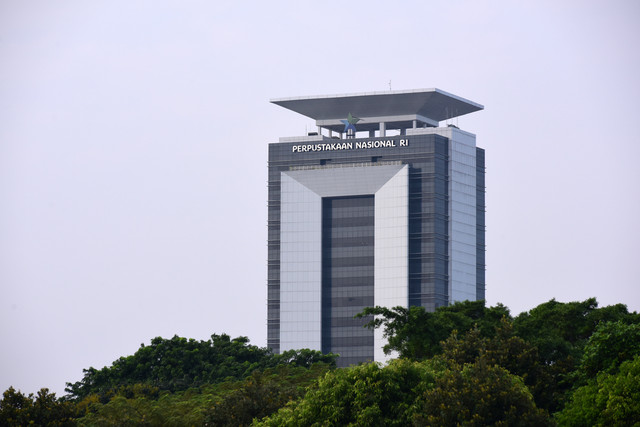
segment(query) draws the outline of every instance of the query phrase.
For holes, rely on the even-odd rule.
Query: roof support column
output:
[[[386,135],[386,123],[384,122],[380,122],[379,132],[379,136],[381,137],[385,137]]]

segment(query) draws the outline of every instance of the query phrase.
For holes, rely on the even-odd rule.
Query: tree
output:
[[[483,337],[477,327],[460,336],[455,330],[449,338],[442,343],[443,351],[441,357],[453,367],[461,367],[467,364],[473,364],[482,358],[489,366],[498,365],[506,369],[511,373],[521,377],[527,385],[533,385],[540,373],[536,347],[532,346],[521,338],[514,335],[512,323],[506,319],[502,319],[501,326],[491,338]]]
[[[433,313],[428,312],[421,306],[387,308],[381,307],[366,308],[355,317],[376,316],[366,326],[370,328],[377,328],[382,327],[384,336],[388,341],[384,348],[386,355],[396,350],[401,357],[417,360],[422,360],[432,357],[441,352],[441,343],[455,330],[462,334],[476,326],[483,336],[492,336],[499,326],[502,318],[510,319],[509,310],[500,304],[495,307],[487,308],[484,301],[466,301],[439,308]]]
[[[583,302],[560,303],[553,299],[548,302],[539,305],[528,312],[522,313],[513,320],[516,334],[537,347],[542,361],[546,365],[556,364],[569,358],[575,361],[579,357],[580,349],[595,327],[589,318],[590,314],[597,309],[597,302],[594,297]]]
[[[293,402],[270,417],[264,419],[256,425],[274,426],[292,425],[372,425],[405,426],[411,423],[411,409],[417,396],[434,381],[434,372],[426,363],[397,359],[384,368],[372,363],[336,370],[328,373],[319,382],[317,388],[310,390],[301,400]]]
[[[204,419],[205,425],[220,426],[249,426],[254,419],[260,419],[272,414],[289,402],[302,397],[306,392],[308,387],[317,381],[323,374],[332,369],[330,365],[323,363],[317,363],[308,368],[282,365],[274,369],[270,369],[263,372],[257,371],[243,381],[240,387],[224,396],[222,400],[207,410]]]
[[[538,402],[551,412],[556,412],[562,409],[567,395],[573,387],[577,378],[574,372],[577,368],[582,358],[582,354],[588,339],[594,332],[599,324],[610,321],[638,322],[638,314],[628,312],[625,305],[620,304],[599,309],[595,298],[591,298],[581,302],[562,303],[553,299],[517,316],[514,320],[514,326],[515,334],[536,347],[538,351],[539,362],[543,368],[545,377],[544,393],[547,397],[546,403]]]
[[[383,349],[386,355],[395,351],[399,353],[401,357],[416,360],[422,360],[436,354],[439,350],[439,342],[446,338],[447,332],[436,327],[436,320],[433,314],[425,311],[423,307],[414,306],[409,308],[401,307],[395,307],[391,309],[380,307],[366,308],[355,317],[361,317],[375,315],[374,319],[364,326],[371,328],[383,327],[383,336],[388,340]]]
[[[105,367],[99,370],[92,367],[85,370],[83,379],[75,383],[67,383],[66,390],[70,398],[78,401],[92,394],[99,395],[101,402],[106,404],[122,387],[142,383],[173,392],[223,381],[228,378],[242,379],[250,375],[255,369],[264,369],[282,364],[292,364],[298,366],[309,366],[320,361],[335,365],[335,355],[323,355],[320,351],[304,350],[290,351],[276,356],[268,349],[250,345],[247,337],[240,337],[232,339],[227,334],[219,335],[213,334],[211,340],[201,341],[174,336],[172,339],[154,338],[148,346],[143,345],[132,355],[118,358],[110,367]]]
[[[27,396],[11,387],[3,393],[3,397],[0,401],[0,426],[33,425],[64,426],[76,425],[73,420],[75,414],[73,404],[69,402],[62,401],[57,399],[54,393],[50,393],[47,388],[43,388],[37,392],[36,396],[30,394]]]
[[[3,397],[0,403],[0,425],[21,425],[28,424],[30,411],[33,404],[32,396],[28,397],[19,391],[16,391],[12,386],[3,393]]]
[[[78,411],[82,416],[77,420],[78,425],[123,425],[129,424],[170,425],[210,425],[219,426],[230,425],[237,426],[250,424],[254,418],[261,418],[274,412],[291,400],[301,397],[307,388],[326,372],[334,368],[330,364],[316,363],[309,368],[283,365],[261,371],[255,371],[248,377],[242,380],[230,379],[226,381],[177,392],[163,391],[159,392],[143,384],[128,386],[111,397],[107,403],[100,403],[97,399],[86,398],[77,403]]]
[[[323,363],[335,367],[338,355],[330,353],[324,354],[319,351],[307,349],[301,349],[299,350],[289,350],[285,351],[280,354],[273,355],[274,360],[272,366],[285,365],[295,367],[295,366],[308,368],[318,363]]]
[[[583,381],[594,377],[601,372],[613,373],[617,371],[621,363],[631,359],[640,354],[640,324],[626,324],[621,321],[615,322],[605,322],[598,325],[594,333],[590,336],[584,349],[582,359],[579,368],[580,377]]]
[[[512,322],[503,318],[502,324],[493,337],[489,338],[481,336],[480,332],[476,327],[461,336],[455,332],[442,344],[443,348],[442,358],[453,368],[461,369],[465,364],[473,364],[482,359],[488,366],[499,366],[506,369],[512,374],[519,376],[532,393],[537,407],[546,408],[553,404],[553,396],[547,388],[550,379],[543,366],[539,362],[536,348],[521,338],[514,335]]]
[[[617,373],[613,374],[602,372],[588,383],[575,391],[566,406],[557,416],[558,423],[562,426],[640,426],[640,355],[622,363]]]
[[[516,426],[547,426],[554,425],[546,411],[537,408],[531,394],[520,378],[511,374],[504,368],[489,365],[481,357],[476,363],[465,365],[461,370],[449,369],[436,379],[435,386],[426,390],[413,416],[414,425],[464,426],[485,426],[489,425]]]
[[[453,426],[462,425],[476,426],[499,425],[545,426],[554,424],[546,412],[537,408],[530,393],[520,378],[497,366],[489,366],[483,358],[473,364],[449,368],[437,359],[421,362],[397,359],[382,367],[374,363],[336,370],[327,374],[319,383],[317,388],[309,391],[301,400],[293,402],[270,417],[256,424],[265,426],[324,425],[387,425],[391,426],[424,425]]]

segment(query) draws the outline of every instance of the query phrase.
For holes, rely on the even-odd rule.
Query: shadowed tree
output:
[[[432,313],[419,306],[386,308],[377,306],[366,308],[355,317],[363,317],[373,315],[374,319],[365,326],[372,328],[382,328],[384,337],[388,340],[383,349],[386,354],[396,351],[402,357],[414,360],[424,360],[442,352],[441,343],[455,330],[462,333],[475,327],[479,330],[482,336],[493,336],[499,327],[502,318],[510,319],[509,310],[500,304],[494,307],[487,308],[484,301],[467,301],[440,308]]]
[[[490,366],[481,357],[476,363],[465,365],[461,370],[455,369],[448,370],[436,380],[435,386],[427,390],[418,404],[413,417],[414,425],[460,426],[485,426],[489,425],[516,426],[551,426],[555,424],[546,411],[537,408],[531,394],[520,378],[511,374],[505,369],[498,366]]]
[[[79,400],[91,394],[98,394],[104,404],[123,387],[142,383],[173,392],[223,381],[228,378],[241,379],[248,376],[257,369],[264,369],[282,364],[307,367],[316,362],[335,364],[335,355],[324,355],[320,352],[306,349],[286,352],[280,355],[273,355],[269,349],[250,345],[247,337],[240,337],[232,339],[227,334],[219,335],[213,334],[211,340],[201,341],[174,336],[172,339],[154,338],[148,346],[143,345],[132,355],[118,358],[110,367],[105,367],[99,370],[92,367],[85,370],[83,379],[75,383],[67,383],[66,391],[71,399]]]
[[[599,308],[595,298],[591,298],[581,302],[562,303],[553,299],[517,316],[514,320],[514,333],[538,348],[539,361],[545,372],[545,392],[548,402],[539,404],[553,413],[562,409],[568,392],[572,389],[577,378],[574,372],[577,368],[582,358],[582,354],[588,339],[595,331],[599,324],[610,321],[621,321],[625,323],[638,323],[640,319],[636,313],[629,313],[624,305],[620,304]]]
[[[264,419],[256,425],[274,426],[291,425],[372,425],[405,426],[411,423],[411,407],[416,397],[434,381],[434,372],[424,363],[397,359],[384,368],[374,363],[336,370],[328,373],[318,382],[318,387],[308,392],[301,400],[293,402],[270,417]]]
[[[72,426],[76,424],[73,420],[75,413],[73,403],[59,400],[55,397],[55,393],[50,393],[47,388],[42,388],[36,395],[30,394],[27,396],[11,387],[3,393],[2,401],[0,399],[0,426],[46,425],[49,426]]]

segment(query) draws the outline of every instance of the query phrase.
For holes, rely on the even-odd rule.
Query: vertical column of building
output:
[[[270,153],[269,157],[270,163],[268,171],[269,175],[268,186],[268,257],[267,306],[267,346],[275,353],[279,353],[280,349],[280,172],[276,166],[271,162],[272,156],[271,152],[276,146],[269,146]]]
[[[375,266],[374,270],[375,282],[375,305],[390,308],[398,306],[405,307],[409,305],[408,287],[409,261],[409,217],[409,169],[408,165],[404,165],[375,192]],[[378,328],[374,333],[374,360],[383,361],[389,359],[382,350],[386,342],[382,330]]]
[[[315,350],[321,350],[322,250],[322,198],[315,192],[282,171],[281,176],[281,187],[280,256],[281,260],[280,271],[280,351],[304,348]]]
[[[373,360],[373,331],[364,327],[364,324],[372,319],[353,319],[363,308],[374,306],[374,196],[363,196],[323,198],[322,280],[322,351],[340,354],[337,366],[342,367]]]
[[[425,134],[412,136],[412,148],[420,147],[419,151],[412,153],[407,160],[411,165],[410,173],[409,204],[410,208],[409,219],[410,240],[409,253],[409,279],[410,305],[422,306],[429,311],[448,304],[449,300],[448,242],[449,238],[448,223],[449,144],[448,139],[440,135],[434,135],[424,130]]]
[[[486,271],[485,252],[486,248],[485,235],[485,212],[486,208],[485,197],[485,151],[480,148],[476,148],[476,243],[476,284],[477,282],[476,297],[477,300],[484,300],[486,284],[485,277]]]
[[[428,219],[433,228],[432,244],[425,249],[434,257],[432,282],[434,283],[433,297],[434,305],[424,306],[431,311],[448,304],[449,300],[449,196],[449,141],[439,136],[435,136],[432,185],[430,187],[433,192],[434,203],[433,217]]]
[[[477,207],[476,198],[476,155],[475,136],[471,134],[449,126],[445,131],[448,135],[450,141],[449,174],[449,269],[450,303],[467,300],[476,300],[477,243],[476,236],[477,225],[476,218]]]

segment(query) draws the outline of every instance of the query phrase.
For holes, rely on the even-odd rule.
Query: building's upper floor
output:
[[[309,134],[306,138],[313,139],[336,138],[354,138],[358,132],[368,132],[369,137],[385,137],[387,131],[394,130],[403,135],[407,134],[407,130],[430,127],[438,127],[440,122],[484,109],[482,105],[438,89],[426,89],[320,96],[273,99],[271,102],[315,120],[318,130]],[[282,143],[290,138],[281,138]]]

